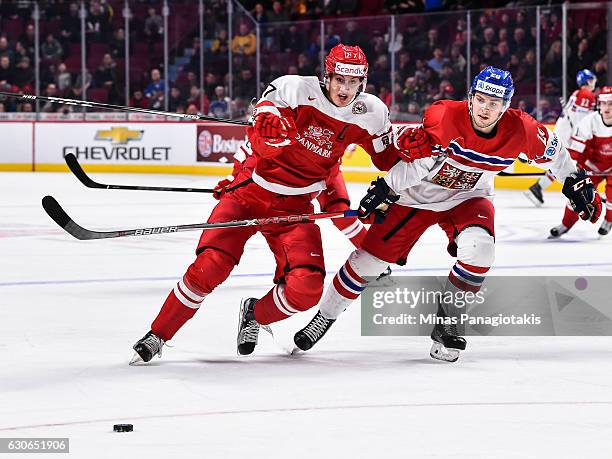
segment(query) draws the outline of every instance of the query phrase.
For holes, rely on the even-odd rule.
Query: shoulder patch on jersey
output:
[[[367,108],[366,104],[362,101],[358,100],[353,104],[352,111],[353,114],[364,114],[368,111]]]
[[[549,139],[548,146],[545,151],[545,156],[551,157],[555,155],[557,151],[559,144],[559,142],[558,137],[556,133],[552,132],[550,137]]]

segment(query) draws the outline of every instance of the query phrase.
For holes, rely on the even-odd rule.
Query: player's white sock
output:
[[[356,299],[357,299],[368,283],[364,277],[376,277],[387,268],[388,263],[375,257],[362,249],[358,249],[351,254],[346,262],[340,269],[334,278],[332,283],[328,288],[323,298],[320,308],[322,315],[328,319],[335,319]]]
[[[541,188],[543,190],[550,186],[553,181],[548,175],[544,175],[538,180],[538,184]]]

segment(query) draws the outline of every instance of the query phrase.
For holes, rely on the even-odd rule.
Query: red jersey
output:
[[[395,163],[397,155],[392,139],[392,128],[387,107],[378,97],[362,92],[346,107],[338,107],[331,103],[325,95],[317,77],[306,77],[289,75],[278,78],[269,85],[256,107],[256,112],[269,112],[285,117],[293,117],[297,130],[296,136],[278,145],[266,143],[266,139],[260,138],[250,130],[249,141],[256,162],[252,176],[255,183],[268,190],[282,194],[292,195],[310,193],[325,189],[325,180],[338,165],[348,145],[357,144],[370,154],[375,165],[380,169],[387,169]]]
[[[612,126],[607,126],[603,121],[601,114],[595,111],[583,119],[578,125],[572,136],[569,148],[571,153],[577,160],[579,164],[594,172],[612,172]]]
[[[479,197],[493,198],[494,178],[498,173],[512,165],[519,156],[546,169],[551,169],[557,178],[562,181],[572,172],[577,171],[567,151],[555,134],[524,112],[516,109],[509,109],[504,113],[491,134],[480,133],[472,127],[467,101],[461,102],[444,100],[436,102],[424,113],[423,126],[431,141],[434,153],[439,153],[438,157],[420,159],[411,163],[399,162],[387,174],[386,180],[392,189],[401,194],[398,204],[434,210],[448,210],[468,199]]]

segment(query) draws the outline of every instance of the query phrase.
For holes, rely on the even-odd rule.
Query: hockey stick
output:
[[[547,174],[544,172],[524,173],[503,172],[502,173],[501,171],[498,175],[498,176],[507,177],[532,177],[543,176]]]
[[[546,175],[546,172],[523,173],[513,173],[501,172],[497,175],[505,177],[537,177]],[[612,172],[605,173],[591,172],[587,171],[585,175],[594,177],[601,176],[607,176],[612,175]]]
[[[65,160],[69,168],[82,184],[89,188],[105,189],[124,190],[162,191],[181,192],[213,193],[214,189],[204,188],[192,188],[170,187],[143,186],[127,185],[112,185],[99,183],[90,178],[83,169],[74,154],[70,153],[65,155]]]
[[[222,122],[231,124],[248,126],[250,123],[246,121],[218,118],[208,116],[193,114],[175,113],[143,108],[124,106],[81,100],[23,94],[0,91],[0,96],[15,98],[30,102],[38,100],[61,104],[70,105],[88,108],[98,108],[106,110],[114,110],[119,111],[143,113],[173,117],[197,121],[207,121]]]
[[[224,222],[204,223],[155,227],[113,231],[93,231],[82,227],[73,221],[55,199],[51,196],[45,196],[42,200],[42,206],[49,216],[63,229],[77,239],[84,240],[114,238],[132,236],[144,236],[187,231],[250,226],[258,226],[271,224],[294,223],[306,223],[321,219],[349,217],[357,216],[359,212],[355,210],[282,216],[268,217]]]

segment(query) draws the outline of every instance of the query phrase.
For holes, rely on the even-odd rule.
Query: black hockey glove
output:
[[[580,218],[584,220],[588,220],[594,223],[597,221],[602,211],[602,206],[601,199],[594,186],[591,180],[586,174],[584,170],[579,169],[577,173],[570,174],[566,179],[563,185],[562,192],[569,200],[574,211],[579,214]]]
[[[371,182],[371,184],[365,196],[361,199],[358,210],[360,219],[367,219],[372,213],[374,216],[373,223],[381,223],[384,221],[385,215],[389,206],[396,202],[400,198],[390,188],[383,178],[377,177],[377,179]]]

